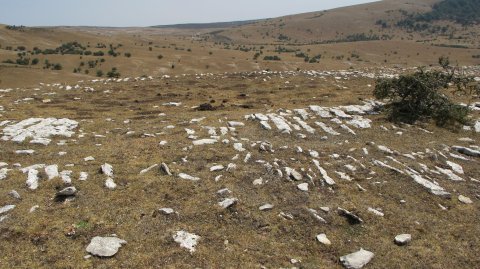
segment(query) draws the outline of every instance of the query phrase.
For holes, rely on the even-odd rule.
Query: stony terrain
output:
[[[472,125],[455,132],[428,124],[410,125],[393,125],[380,112],[382,102],[372,100],[374,79],[381,76],[390,77],[410,70],[390,69],[364,69],[355,71],[246,72],[87,80],[72,84],[39,83],[37,87],[0,89],[0,267],[11,268],[100,268],[283,268],[287,267],[308,268],[359,268],[365,265],[369,268],[476,268],[479,262],[480,230],[477,224],[480,194],[480,102],[472,105]],[[479,68],[470,68],[466,71],[480,79]]]

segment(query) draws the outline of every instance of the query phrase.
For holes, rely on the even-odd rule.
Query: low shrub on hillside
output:
[[[459,72],[458,68],[450,66],[448,58],[443,57],[438,60],[443,70],[426,71],[422,69],[412,74],[400,75],[398,78],[378,79],[374,91],[374,96],[378,99],[386,99],[387,103],[386,107],[388,114],[390,120],[410,123],[414,123],[418,120],[424,120],[433,119],[438,126],[445,127],[454,127],[460,124],[466,124],[469,111],[469,107],[454,103],[447,95],[449,89],[453,88],[452,94],[463,94],[473,96],[473,94],[480,94],[480,85],[472,77],[463,75]]]

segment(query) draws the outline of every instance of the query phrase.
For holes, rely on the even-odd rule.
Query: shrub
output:
[[[131,53],[127,52],[123,54],[125,55],[124,56],[128,58],[132,57],[131,56]]]
[[[112,70],[107,73],[107,77],[112,78],[119,78],[120,76],[120,74],[115,66],[114,68],[113,66]]]
[[[31,65],[37,65],[39,63],[39,59],[38,58],[34,58],[31,63]]]
[[[99,77],[102,77],[104,75],[102,70],[97,70],[96,74],[98,78]]]
[[[20,58],[16,60],[16,64],[21,65],[29,65],[30,63],[30,59],[26,58]]]
[[[455,89],[452,94],[465,94],[472,95],[473,93],[480,94],[480,89],[479,84],[471,77],[460,74],[456,68],[450,66],[448,58],[440,57],[439,62],[443,69],[439,71],[435,70],[431,71],[424,71],[421,67],[419,71],[412,74],[402,75],[398,78],[386,79],[378,79],[374,91],[374,96],[378,99],[387,99],[386,110],[387,108],[389,120],[410,123],[414,123],[418,120],[422,120],[433,119],[438,126],[445,127],[449,126],[454,127],[459,124],[466,124],[469,111],[468,106],[459,105],[450,100],[445,91],[449,89],[449,85],[453,85]]]
[[[162,59],[163,57],[163,55],[158,55],[157,57],[158,59]]]
[[[271,61],[280,61],[281,59],[281,58],[275,55],[276,56],[266,56],[265,55],[264,60]]]
[[[104,56],[104,52],[102,51],[96,51],[98,52],[94,52],[93,55],[96,56]]]
[[[54,64],[52,69],[55,70],[62,70],[63,68],[61,64],[57,63],[58,64]]]

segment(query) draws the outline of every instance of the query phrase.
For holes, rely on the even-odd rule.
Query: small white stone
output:
[[[302,184],[298,184],[297,187],[298,189],[302,191],[307,192],[309,189],[308,183],[300,183]]]
[[[384,217],[384,213],[376,209],[369,207],[368,210],[369,212],[375,215],[382,217]]]
[[[107,178],[107,180],[105,182],[105,187],[111,190],[112,190],[116,189],[117,185],[112,178]]]
[[[231,207],[237,203],[238,201],[238,199],[234,198],[225,198],[225,199],[219,202],[218,205],[223,208],[225,209]]]
[[[39,207],[39,205],[34,205],[36,206],[32,206],[29,211],[29,213],[32,213],[36,211]]]
[[[101,164],[101,169],[102,173],[108,176],[108,177],[112,177],[114,176],[113,173],[113,168],[110,164],[106,163],[102,165]]]
[[[217,192],[218,195],[224,195],[229,194],[232,192],[227,188],[223,188],[225,189],[222,189],[218,191]]]
[[[253,185],[262,185],[263,183],[263,179],[261,178],[257,178],[259,179],[255,179],[253,182]]]
[[[409,234],[401,234],[396,236],[394,241],[396,244],[401,246],[406,245],[411,242],[412,238],[413,237]]]
[[[174,209],[170,208],[161,208],[159,209],[158,210],[158,211],[165,215],[170,215],[176,213],[176,211]]]
[[[214,165],[216,166],[212,166],[210,169],[211,173],[212,172],[220,171],[224,169],[224,166],[222,165]]]
[[[88,179],[88,173],[86,172],[80,172],[79,180],[82,181],[84,181]]]
[[[118,251],[121,246],[127,243],[125,240],[120,239],[116,237],[100,237],[98,236],[93,238],[88,246],[87,245],[86,251],[94,255],[101,257],[110,257],[115,255]]]
[[[318,235],[317,234],[316,238],[319,242],[325,245],[331,245],[331,241],[327,238],[326,234],[323,233]]]
[[[259,207],[260,212],[261,211],[265,211],[273,209],[275,207],[271,204],[265,204]]]
[[[321,210],[327,213],[331,210],[330,209],[329,207],[320,207]]]
[[[47,175],[49,180],[50,180],[59,176],[58,167],[58,165],[50,165],[46,167],[45,168],[45,172]]]
[[[193,253],[194,252],[199,239],[200,239],[200,236],[184,231],[177,231],[175,235],[173,237],[174,241],[180,244],[180,247],[188,249],[189,251]]]
[[[354,253],[349,254],[340,258],[340,262],[348,269],[358,269],[362,268],[366,265],[373,259],[374,255],[375,254],[371,252],[363,249],[360,249],[360,250]]]
[[[459,195],[458,198],[459,201],[465,204],[471,204],[474,202],[471,199],[465,196],[461,195]]]
[[[0,214],[3,214],[10,211],[11,210],[12,210],[17,206],[13,205],[5,205],[7,206],[0,207]]]
[[[9,192],[9,195],[14,198],[20,200],[21,198],[20,194],[15,190],[13,190]]]
[[[193,145],[197,146],[204,145],[210,145],[214,144],[218,142],[216,139],[203,139],[199,140],[193,141]]]
[[[200,178],[192,176],[189,175],[184,173],[180,173],[178,176],[182,179],[194,181],[196,181],[200,180]]]
[[[242,152],[246,150],[243,148],[243,144],[241,143],[234,143],[234,149],[240,152]]]

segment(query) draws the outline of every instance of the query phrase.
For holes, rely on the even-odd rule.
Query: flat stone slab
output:
[[[188,249],[189,251],[193,253],[197,249],[195,249],[199,239],[200,239],[200,236],[190,233],[187,232],[182,230],[183,231],[177,231],[175,235],[173,237],[174,241],[180,244],[180,247]]]
[[[110,257],[115,255],[118,251],[121,246],[127,243],[125,240],[120,239],[116,237],[100,237],[98,236],[93,238],[88,246],[87,245],[86,251],[92,254],[93,255],[101,257]]]
[[[362,268],[370,262],[373,258],[375,254],[371,252],[363,249],[360,249],[359,251],[340,257],[340,261],[345,268],[350,269],[358,269]]]

